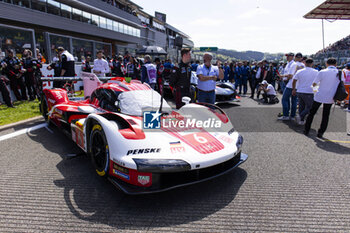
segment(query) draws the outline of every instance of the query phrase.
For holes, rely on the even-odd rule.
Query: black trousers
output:
[[[26,89],[25,85],[23,81],[23,77],[18,78],[14,76],[10,76],[9,78],[10,82],[10,86],[14,93],[16,97],[17,101],[23,100],[27,100]],[[18,87],[20,87],[21,91],[21,93],[19,92]]]
[[[12,107],[11,99],[10,97],[10,93],[6,85],[5,81],[2,80],[0,76],[0,91],[2,95],[2,97],[7,106]]]
[[[26,73],[24,76],[25,80],[25,84],[27,88],[28,93],[30,100],[34,100],[36,95],[37,95],[35,87],[34,78],[34,74],[32,73]]]
[[[251,91],[251,97],[254,97],[255,87],[256,89],[255,83],[256,79],[254,77],[250,77],[248,80]]]
[[[323,111],[321,125],[318,131],[319,134],[323,134],[326,130],[328,125],[330,112],[332,105],[333,104],[323,104]],[[311,109],[306,121],[305,126],[305,131],[309,133],[314,117],[322,103],[321,103],[314,101],[312,105]]]

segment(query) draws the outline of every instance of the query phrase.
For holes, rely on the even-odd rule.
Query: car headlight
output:
[[[182,160],[168,159],[133,159],[137,166],[137,170],[141,172],[149,172],[153,173],[164,172],[178,172],[187,171],[191,169],[191,165],[186,162]]]
[[[240,135],[239,134],[236,144],[237,150],[240,150],[242,146],[243,142],[243,137]]]

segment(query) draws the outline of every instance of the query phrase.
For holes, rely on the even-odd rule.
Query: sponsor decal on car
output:
[[[132,155],[140,154],[155,153],[159,153],[161,149],[162,148],[148,148],[144,149],[140,149],[128,150],[127,155],[129,155],[134,154]]]
[[[127,180],[130,180],[130,176],[119,171],[115,169],[113,169],[113,174],[114,174],[123,178]]]
[[[129,174],[129,169],[122,167],[116,164],[113,164],[113,168],[116,170],[117,170],[126,174]]]
[[[50,99],[52,98],[48,98],[48,101],[53,104],[57,103],[55,102],[57,101]]]
[[[229,137],[222,135],[221,134],[218,138],[223,141],[230,144],[233,143],[233,139]]]
[[[138,182],[143,185],[147,185],[150,181],[150,177],[148,176],[144,176],[138,175]]]
[[[180,141],[176,142],[172,142],[168,143],[170,144],[170,149],[171,153],[181,153],[185,152],[185,148],[182,146]]]

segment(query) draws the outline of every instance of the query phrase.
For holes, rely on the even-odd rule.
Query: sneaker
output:
[[[296,117],[296,121],[299,125],[299,123],[301,120],[301,119],[300,115],[296,115],[295,119]]]
[[[344,109],[344,111],[349,112],[350,112],[350,109]]]
[[[323,139],[323,134],[321,133],[317,133],[317,137],[321,139]]]
[[[305,125],[305,121],[301,121],[301,119],[298,123],[298,125]]]
[[[290,120],[290,118],[286,116],[280,116],[282,117],[278,117],[278,120],[286,121]]]
[[[290,120],[292,121],[296,121],[296,118],[295,117],[291,117]]]

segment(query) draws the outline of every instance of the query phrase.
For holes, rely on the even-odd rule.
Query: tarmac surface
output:
[[[244,137],[243,152],[249,155],[248,160],[232,172],[210,181],[157,194],[138,196],[127,196],[115,188],[112,184],[96,175],[88,157],[82,156],[71,158],[66,155],[82,153],[65,135],[55,128],[47,129],[43,128],[0,141],[0,232],[167,232],[329,232],[350,232],[350,137],[346,135],[349,117],[338,106],[332,111],[328,130],[324,136],[330,140],[317,139],[314,129],[308,138],[302,134],[303,127],[297,125],[293,122],[277,122],[277,115],[281,110],[281,104],[271,106],[262,104],[243,96],[240,103],[220,105],[228,114],[235,127]],[[38,120],[33,123],[1,129],[0,137],[24,128],[34,126],[43,122]],[[317,129],[321,112],[319,111],[312,128]]]

